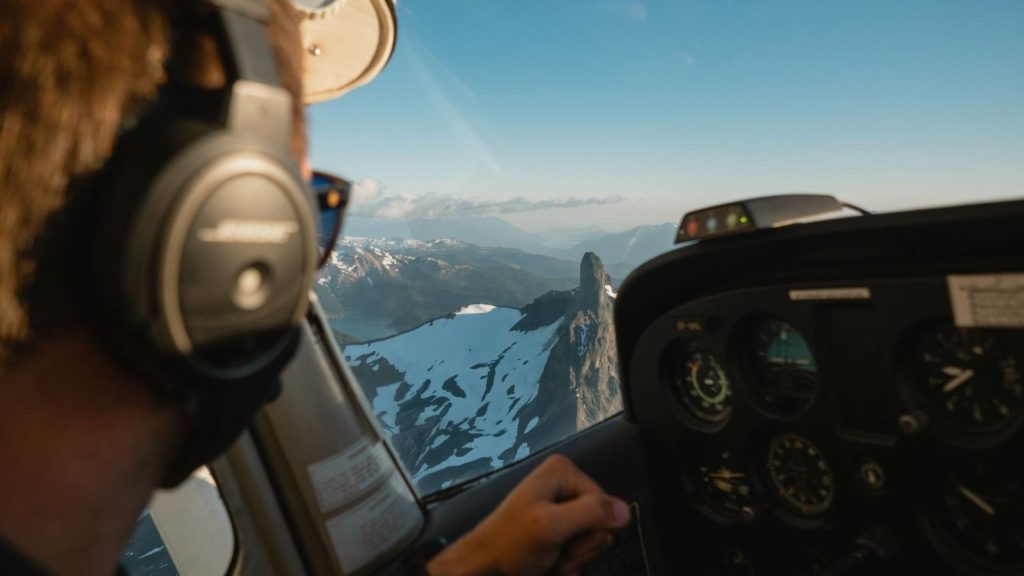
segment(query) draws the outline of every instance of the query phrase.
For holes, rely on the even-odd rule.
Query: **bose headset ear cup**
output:
[[[166,221],[160,256],[152,275],[156,278],[155,294],[162,322],[160,335],[175,353],[190,355],[197,366],[226,378],[242,378],[259,370],[281,351],[286,332],[294,328],[305,315],[316,259],[316,230],[306,189],[299,183],[297,174],[270,153],[240,139],[216,133],[189,149],[199,151],[198,156],[215,157],[198,169],[182,194],[174,212]],[[145,234],[143,218],[137,227]]]
[[[110,174],[100,184],[109,188],[95,191],[99,207],[93,262],[102,266],[100,297],[107,302],[122,338],[144,338],[151,349],[162,358],[185,358],[198,373],[214,381],[250,377],[272,364],[274,356],[285,350],[286,333],[303,317],[308,303],[306,292],[315,267],[315,229],[310,198],[291,162],[276,149],[175,113],[169,97],[124,138],[108,165]]]

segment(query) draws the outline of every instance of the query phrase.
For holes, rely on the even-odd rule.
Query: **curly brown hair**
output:
[[[165,67],[173,34],[179,34],[193,50],[186,57],[193,81],[205,85],[223,82],[223,72],[209,42],[191,32],[180,0],[1,0],[0,5],[0,369],[33,342],[31,311],[25,295],[35,276],[34,247],[49,217],[64,204],[69,181],[102,166],[112,151],[122,119],[153,99],[166,78]],[[282,83],[294,96],[294,132],[291,149],[298,159],[305,157],[305,128],[301,94],[301,47],[297,23],[298,15],[286,0],[270,1],[273,16],[267,30],[277,58]]]

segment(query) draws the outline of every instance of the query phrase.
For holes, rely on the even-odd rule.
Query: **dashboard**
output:
[[[827,221],[710,240],[676,250],[643,266],[623,284],[615,309],[627,417],[640,429],[652,484],[659,566],[665,574],[877,574],[915,572],[979,575],[1024,574],[1024,440],[1020,432],[1024,406],[1024,201]]]

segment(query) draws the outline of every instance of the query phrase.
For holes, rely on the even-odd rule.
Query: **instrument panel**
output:
[[[660,528],[685,535],[675,547],[689,550],[674,568],[693,574],[871,574],[918,572],[979,575],[1024,574],[1024,499],[1022,493],[1024,442],[1019,432],[1024,418],[1024,329],[956,326],[950,274],[961,272],[951,260],[946,274],[914,262],[879,273],[866,264],[860,277],[853,266],[818,281],[766,271],[763,276],[692,292],[688,298],[663,285],[664,279],[700,272],[680,259],[665,258],[657,290],[642,295],[645,301],[662,303],[633,336],[619,334],[630,353],[626,386],[630,415],[640,427],[652,465]],[[723,248],[751,257],[744,240],[735,240]]]

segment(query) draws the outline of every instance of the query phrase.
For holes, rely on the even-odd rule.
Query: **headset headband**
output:
[[[270,43],[267,39],[265,26],[271,14],[264,0],[201,0],[219,13],[220,26],[213,26],[225,75],[228,100],[220,122],[231,132],[251,135],[268,142],[288,142],[292,126],[292,95],[281,85]]]

